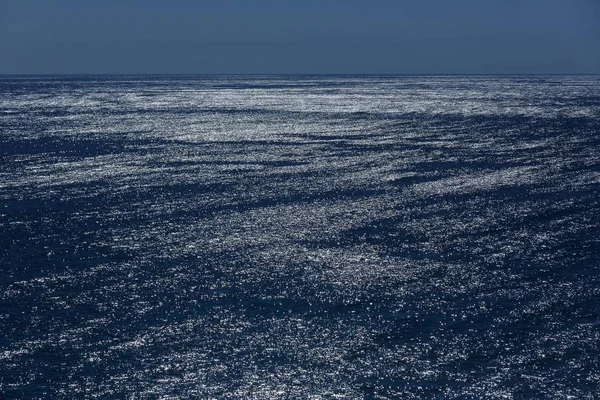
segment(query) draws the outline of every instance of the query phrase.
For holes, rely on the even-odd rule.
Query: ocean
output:
[[[600,388],[600,76],[0,76],[0,398],[205,399],[598,399]]]

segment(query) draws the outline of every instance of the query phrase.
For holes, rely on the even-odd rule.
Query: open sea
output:
[[[600,399],[600,76],[0,76],[0,399]]]

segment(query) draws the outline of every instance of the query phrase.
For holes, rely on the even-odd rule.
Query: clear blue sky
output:
[[[196,0],[100,0],[0,0],[0,73],[368,73],[434,74],[439,73],[600,73],[600,0],[278,0]]]

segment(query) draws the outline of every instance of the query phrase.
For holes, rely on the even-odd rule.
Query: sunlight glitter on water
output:
[[[211,398],[536,398],[594,398],[599,382],[598,234],[600,222],[599,172],[600,82],[596,77],[93,77],[85,78],[0,78],[0,259],[4,272],[0,280],[0,391],[8,397]]]

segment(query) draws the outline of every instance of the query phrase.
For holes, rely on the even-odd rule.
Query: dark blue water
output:
[[[294,398],[595,399],[600,390],[600,77],[101,77],[4,77],[0,78],[0,388],[4,398],[170,398],[261,399]]]

